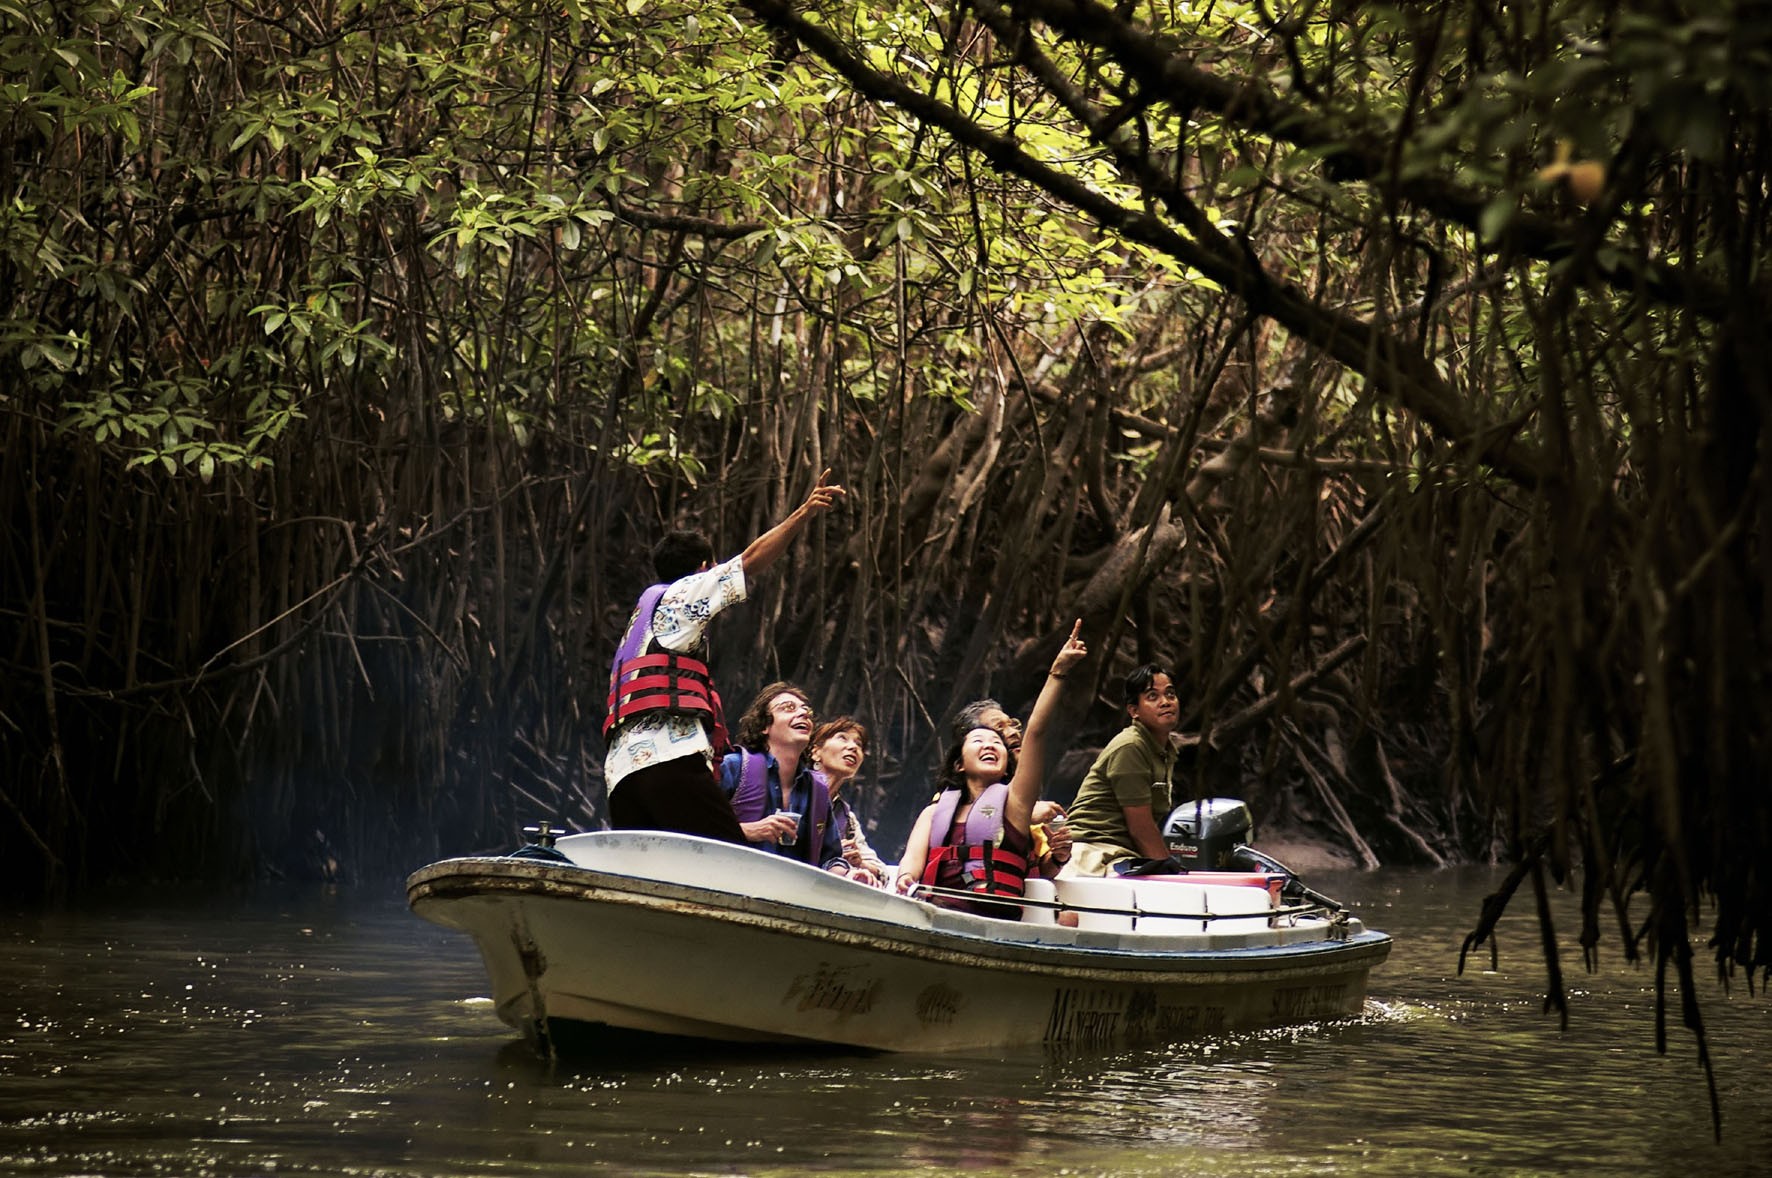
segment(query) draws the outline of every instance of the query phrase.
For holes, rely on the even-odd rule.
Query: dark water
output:
[[[1690,1035],[1673,1026],[1668,1057],[1652,1051],[1653,973],[1617,965],[1615,948],[1598,977],[1573,969],[1571,1029],[1540,1013],[1542,968],[1527,904],[1504,922],[1501,971],[1455,975],[1456,949],[1493,872],[1322,876],[1313,881],[1398,938],[1391,961],[1376,974],[1365,1019],[1153,1049],[990,1057],[714,1054],[642,1056],[550,1066],[531,1055],[491,1014],[479,961],[469,941],[409,916],[397,891],[263,894],[224,900],[145,894],[72,914],[7,916],[0,972],[0,1175],[248,1175],[895,1174],[932,1169],[982,1175],[1747,1174],[1772,1170],[1767,1064],[1772,1061],[1772,999],[1702,981],[1724,1112],[1724,1141],[1713,1143],[1704,1083]]]

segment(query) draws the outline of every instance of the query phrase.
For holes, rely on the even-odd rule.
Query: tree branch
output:
[[[866,98],[895,105],[979,152],[998,170],[1028,182],[1095,221],[1102,228],[1165,253],[1242,298],[1252,310],[1280,324],[1348,368],[1365,375],[1440,436],[1467,450],[1470,460],[1484,464],[1521,485],[1535,487],[1555,480],[1556,474],[1542,456],[1513,438],[1514,427],[1493,425],[1473,415],[1425,356],[1393,335],[1351,315],[1318,304],[1292,284],[1273,278],[1247,248],[1210,225],[1190,237],[1153,213],[1126,208],[1081,179],[1027,154],[1013,137],[984,128],[951,107],[866,64],[849,46],[828,30],[805,19],[788,0],[742,0],[766,24],[788,33],[823,59]],[[1172,209],[1179,193],[1164,193]]]

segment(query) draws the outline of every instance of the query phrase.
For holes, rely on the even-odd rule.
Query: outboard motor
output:
[[[1164,842],[1186,870],[1212,871],[1248,869],[1248,865],[1238,861],[1235,853],[1250,839],[1253,827],[1249,809],[1243,801],[1227,798],[1207,798],[1183,802],[1171,811],[1163,829]]]
[[[1340,903],[1306,886],[1297,874],[1276,859],[1247,845],[1246,841],[1252,837],[1253,824],[1248,806],[1240,800],[1227,798],[1206,798],[1183,802],[1172,809],[1162,831],[1165,842],[1184,870],[1259,872],[1286,876],[1282,894],[1286,899],[1307,901],[1334,911],[1346,911]]]

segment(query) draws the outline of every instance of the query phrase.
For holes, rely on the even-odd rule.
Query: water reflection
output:
[[[224,901],[179,896],[131,897],[77,914],[6,919],[8,954],[0,963],[0,1174],[267,1174],[275,1172],[381,1175],[905,1173],[933,1168],[988,1175],[1355,1174],[1747,1174],[1772,1143],[1759,1085],[1772,1044],[1765,998],[1705,990],[1728,1138],[1711,1145],[1706,1097],[1690,1039],[1672,1028],[1668,1058],[1652,1052],[1653,975],[1610,961],[1597,977],[1572,972],[1570,1031],[1540,1012],[1543,978],[1530,914],[1504,921],[1500,969],[1456,976],[1456,949],[1491,873],[1352,876],[1324,882],[1399,939],[1363,1018],[1150,1048],[950,1057],[633,1047],[549,1062],[534,1055],[491,1015],[480,965],[468,941],[409,916],[394,894],[260,894]]]

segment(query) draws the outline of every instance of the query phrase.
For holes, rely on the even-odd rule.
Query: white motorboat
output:
[[[868,887],[767,852],[678,834],[613,830],[572,835],[510,856],[449,859],[420,869],[407,880],[408,903],[424,919],[471,934],[484,957],[499,1018],[544,1045],[589,1027],[741,1042],[844,1045],[877,1050],[944,1051],[1023,1045],[1182,1039],[1233,1030],[1357,1015],[1365,1003],[1369,971],[1389,955],[1390,939],[1306,889],[1282,890],[1282,874],[1201,872],[1157,877],[1030,881],[1019,920],[983,917]]]

